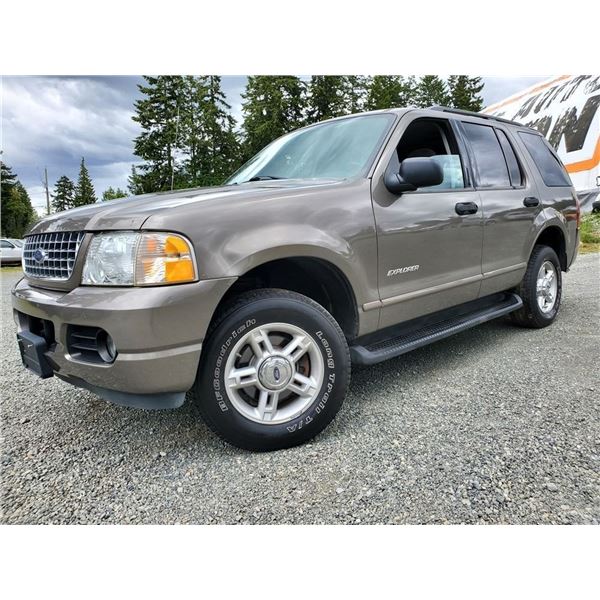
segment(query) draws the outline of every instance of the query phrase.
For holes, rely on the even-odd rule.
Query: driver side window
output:
[[[388,168],[397,174],[401,162],[407,158],[430,157],[442,167],[444,178],[443,182],[438,185],[420,189],[419,191],[446,190],[466,188],[464,170],[456,139],[448,122],[443,120],[425,118],[413,121],[403,134]]]

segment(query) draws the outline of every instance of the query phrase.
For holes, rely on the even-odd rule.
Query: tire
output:
[[[562,277],[559,259],[552,248],[542,245],[536,245],[530,257],[525,275],[516,290],[523,301],[523,307],[511,314],[511,320],[519,326],[533,328],[542,328],[551,324],[555,319],[559,311],[562,293]],[[538,280],[540,279],[542,266],[550,273],[550,266],[552,264],[556,281],[553,303],[548,302],[544,310],[538,300]],[[548,288],[548,292],[553,291]]]
[[[242,294],[220,312],[211,326],[204,344],[197,379],[190,393],[207,425],[221,438],[233,445],[247,450],[268,451],[291,447],[307,441],[322,431],[334,418],[343,402],[350,380],[350,355],[345,337],[336,321],[322,306],[301,294],[279,289],[263,289]],[[287,382],[287,387],[279,389]]]

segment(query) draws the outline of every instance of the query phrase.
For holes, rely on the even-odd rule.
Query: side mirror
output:
[[[399,173],[390,173],[385,176],[384,183],[387,189],[394,194],[399,195],[407,191],[413,191],[422,187],[428,187],[438,185],[442,183],[444,178],[442,166],[430,157],[406,158],[400,165]]]

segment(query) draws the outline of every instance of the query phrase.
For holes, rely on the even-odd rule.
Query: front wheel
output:
[[[512,321],[521,326],[533,328],[542,328],[551,324],[559,313],[562,291],[562,277],[559,259],[553,249],[547,246],[535,246],[530,258],[525,275],[517,290],[523,301],[523,307],[511,314]]]
[[[231,444],[250,450],[274,450],[294,446],[314,437],[332,421],[342,404],[349,383],[350,361],[348,346],[339,325],[323,307],[303,295],[283,290],[269,289],[250,292],[239,297],[217,317],[204,345],[198,376],[192,393],[206,422],[214,432]]]

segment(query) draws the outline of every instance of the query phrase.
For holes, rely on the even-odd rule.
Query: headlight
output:
[[[197,279],[191,244],[180,235],[160,232],[114,232],[95,235],[88,248],[82,276],[82,285],[130,286],[157,285],[190,282]]]

